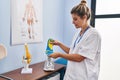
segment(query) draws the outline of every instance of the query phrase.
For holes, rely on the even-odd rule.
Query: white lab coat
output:
[[[69,54],[73,54],[76,53],[81,55],[82,56],[86,57],[83,61],[79,62],[72,61],[68,61],[66,72],[64,78],[64,80],[98,80],[98,78],[100,67],[100,58],[101,42],[101,38],[97,31],[94,28],[90,27],[84,34],[79,43],[77,44],[76,45],[73,50],[74,43],[77,37],[80,32],[80,30],[76,33],[73,39]]]

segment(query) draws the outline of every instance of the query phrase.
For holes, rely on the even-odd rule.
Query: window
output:
[[[120,75],[119,77],[120,71],[120,57],[119,59],[120,53],[120,34],[119,36],[120,32],[120,4],[119,5],[120,1],[118,0],[91,0],[91,9],[93,10],[91,24],[93,26],[98,30],[101,35],[102,39],[101,54],[101,66],[99,80],[120,80]]]
[[[119,14],[120,12],[120,1],[118,0],[96,0],[96,15],[107,14]]]

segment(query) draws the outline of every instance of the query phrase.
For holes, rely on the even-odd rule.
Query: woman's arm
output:
[[[53,41],[55,42],[51,42],[51,44],[59,46],[64,52],[69,53],[70,48],[66,46],[60,42],[56,40]]]
[[[73,61],[80,62],[86,58],[78,54],[65,54],[57,52],[56,52],[52,54],[51,53],[50,57],[55,58],[61,57],[66,59],[69,60]]]

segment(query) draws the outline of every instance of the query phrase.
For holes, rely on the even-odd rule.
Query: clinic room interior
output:
[[[56,52],[60,52],[64,53],[64,51],[59,47],[55,47],[52,45],[50,45],[49,41],[58,40],[63,43],[67,46],[70,46],[74,35],[77,30],[74,26],[73,22],[72,21],[72,17],[70,12],[73,7],[74,6],[80,3],[81,0],[0,0],[0,80],[3,80],[1,76],[7,77],[9,78],[4,80],[12,80],[12,76],[6,76],[11,72],[18,69],[20,70],[19,74],[23,76],[24,75],[28,75],[32,76],[34,72],[34,68],[30,66],[39,63],[43,63],[44,61],[44,65],[40,68],[46,73],[53,72],[55,68],[45,68],[46,62],[47,60],[52,62],[54,67],[58,66],[59,68],[59,64],[65,70],[67,66],[67,60],[63,58],[59,57],[60,58],[54,58],[50,59],[46,53]],[[87,2],[87,6],[90,8],[91,12],[91,17],[88,23],[100,33],[102,41],[101,42],[101,48],[100,67],[99,80],[120,80],[120,57],[119,59],[120,53],[120,34],[119,28],[120,22],[120,8],[119,0],[86,0]],[[56,80],[62,80],[64,76],[64,75],[60,76],[66,72],[55,71],[53,74],[56,72],[60,74],[59,79],[57,79]],[[23,69],[27,67],[31,67],[27,72]],[[52,79],[39,79],[42,80],[55,80],[56,79]],[[32,18],[33,19],[27,19],[31,14]],[[25,80],[28,78],[24,79],[21,78],[20,80]],[[11,73],[11,75],[14,75],[14,73]],[[48,77],[44,76],[44,78]],[[27,65],[25,64],[28,63]],[[51,69],[50,71],[48,70]],[[33,78],[29,79],[30,80]]]

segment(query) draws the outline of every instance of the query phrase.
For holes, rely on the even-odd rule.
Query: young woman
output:
[[[67,59],[68,61],[66,71],[64,78],[64,80],[98,80],[99,71],[100,67],[100,59],[101,43],[101,38],[98,32],[92,27],[88,24],[88,21],[90,17],[90,11],[88,7],[86,5],[86,1],[84,0],[82,0],[80,4],[74,7],[73,8],[71,11],[72,18],[73,20],[73,24],[75,25],[76,29],[81,28],[75,35],[74,37],[70,48],[66,46],[60,42],[56,40],[53,42],[51,44],[59,46],[60,48],[66,52],[66,54],[65,54],[58,52],[54,52],[54,53],[50,55],[50,57],[55,58],[61,57]]]

